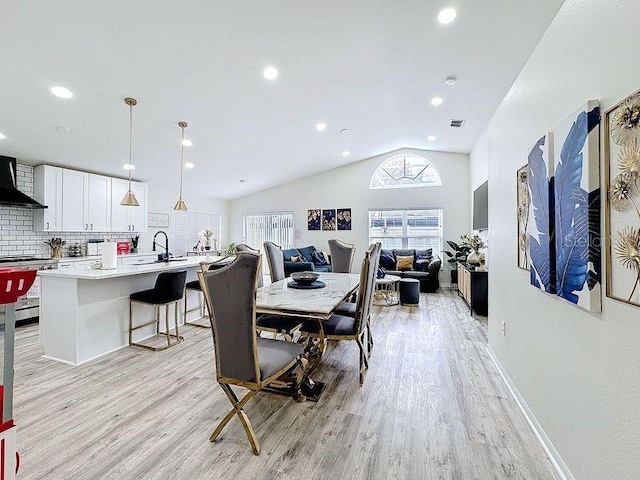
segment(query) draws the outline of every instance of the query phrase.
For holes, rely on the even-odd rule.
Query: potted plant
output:
[[[207,227],[198,234],[204,239],[204,249],[207,250],[211,250],[211,246],[212,238],[215,243],[214,235],[214,231],[211,229]]]
[[[471,234],[467,233],[461,236],[461,238],[465,244],[467,244],[473,251],[467,256],[467,263],[471,265],[475,265],[477,266],[483,263],[480,252],[478,252],[482,249],[487,247],[483,239],[476,234],[472,236]]]
[[[131,249],[131,253],[138,253],[138,247],[139,239],[139,235],[137,235],[131,237],[131,243],[132,247]]]
[[[60,238],[54,237],[44,242],[46,244],[51,248],[51,254],[52,258],[62,258],[63,246],[66,245],[66,241],[64,241]]]
[[[451,271],[451,284],[457,284],[457,268],[454,266],[459,262],[463,263],[467,261],[467,256],[471,253],[472,249],[470,245],[464,242],[459,244],[455,242],[451,241],[446,242],[453,251],[443,251],[449,257],[447,261],[454,267]]]

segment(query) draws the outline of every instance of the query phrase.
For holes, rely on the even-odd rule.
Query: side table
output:
[[[380,306],[389,306],[398,305],[399,303],[398,283],[401,279],[401,277],[387,274],[382,278],[376,279],[376,282],[374,296],[374,304]]]

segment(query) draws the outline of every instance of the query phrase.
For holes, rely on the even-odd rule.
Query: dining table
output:
[[[256,313],[299,317],[318,320],[320,328],[317,343],[309,339],[305,352],[307,364],[302,380],[302,385],[290,386],[293,377],[283,380],[281,388],[274,389],[278,392],[296,397],[295,392],[302,391],[305,398],[315,401],[319,399],[324,389],[324,383],[313,380],[309,375],[319,364],[326,345],[322,323],[332,315],[338,306],[351,297],[359,287],[360,275],[348,273],[321,273],[318,279],[324,286],[320,288],[301,288],[289,277],[258,288],[256,295]]]

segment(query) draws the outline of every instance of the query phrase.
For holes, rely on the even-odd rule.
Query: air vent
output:
[[[462,127],[465,121],[466,120],[460,120],[452,119],[450,123],[450,126],[455,128],[459,128]]]

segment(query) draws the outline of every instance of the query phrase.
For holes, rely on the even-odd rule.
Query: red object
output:
[[[0,384],[0,422],[1,422],[3,411],[4,390],[4,386]],[[14,426],[14,423],[13,419],[10,420],[4,423],[0,423],[0,432],[2,432]]]
[[[35,270],[12,268],[2,268],[0,271],[0,305],[17,302],[18,298],[22,296],[27,292],[34,282],[36,277],[37,271]]]
[[[129,242],[117,242],[117,254],[126,254],[130,253],[130,246]]]

